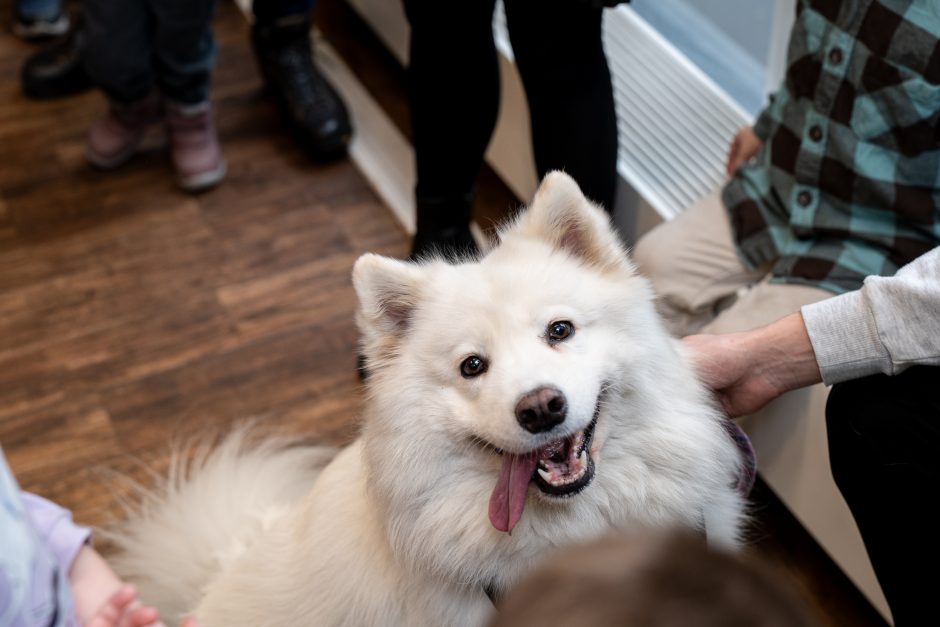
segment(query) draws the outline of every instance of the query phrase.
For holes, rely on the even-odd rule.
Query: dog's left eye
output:
[[[557,321],[550,324],[547,329],[547,337],[550,344],[558,343],[570,337],[574,332],[574,325],[568,321]]]
[[[472,355],[463,361],[460,368],[462,376],[465,378],[472,378],[484,373],[487,369],[487,362],[481,357],[476,355]]]

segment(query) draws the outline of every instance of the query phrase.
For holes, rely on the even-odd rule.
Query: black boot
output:
[[[413,241],[410,259],[415,260],[434,254],[438,254],[450,257],[472,256],[480,252],[470,229],[470,222],[472,218],[472,202],[475,194],[471,192],[464,197],[452,198],[417,198],[416,232]]]
[[[284,118],[305,150],[314,158],[324,160],[336,158],[344,155],[352,134],[352,130],[347,110],[339,95],[314,66],[310,41],[311,22],[305,15],[270,25],[255,24],[252,30],[252,40],[257,59],[268,88],[273,94]]]
[[[25,62],[21,71],[21,82],[23,91],[27,96],[37,99],[53,99],[79,93],[91,87],[92,82],[82,63],[81,52],[84,36],[80,15],[74,18],[71,30],[64,36],[52,42],[29,57]]]

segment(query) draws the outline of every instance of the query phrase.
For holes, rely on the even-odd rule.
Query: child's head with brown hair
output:
[[[569,547],[559,552],[513,589],[501,604],[491,627],[519,627],[553,625],[568,627],[806,627],[815,624],[798,598],[765,566],[749,559],[710,549],[702,538],[678,533],[625,536],[610,536],[590,544]]]

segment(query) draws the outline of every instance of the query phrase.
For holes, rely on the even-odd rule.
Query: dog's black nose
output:
[[[532,433],[537,433],[547,431],[564,421],[567,409],[567,405],[565,397],[561,391],[555,388],[546,386],[538,388],[524,395],[519,401],[515,409],[515,414],[518,421],[523,428]]]

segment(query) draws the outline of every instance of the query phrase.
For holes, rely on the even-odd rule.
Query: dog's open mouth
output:
[[[533,477],[536,486],[544,493],[555,496],[571,496],[586,487],[593,477],[594,465],[589,449],[597,419],[596,416],[585,429],[570,436],[553,442],[539,450],[536,471]]]
[[[569,497],[583,490],[594,477],[595,467],[590,452],[590,446],[598,418],[600,403],[598,403],[593,419],[585,429],[554,441],[534,451],[523,454],[502,453],[503,463],[499,479],[490,499],[489,508],[490,521],[496,529],[509,533],[520,519],[524,508],[529,484],[533,482],[538,489],[550,496]]]

